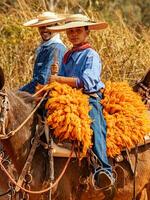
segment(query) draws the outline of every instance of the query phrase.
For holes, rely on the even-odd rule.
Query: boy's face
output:
[[[86,42],[86,40],[89,34],[89,31],[84,28],[86,27],[79,27],[77,28],[73,28],[69,29],[66,31],[67,35],[67,36],[69,40],[73,45],[73,46],[77,46],[82,43]]]
[[[41,26],[43,27],[39,27],[38,29],[41,36],[43,40],[43,41],[47,41],[53,37],[53,34],[51,32],[47,31],[46,26]]]

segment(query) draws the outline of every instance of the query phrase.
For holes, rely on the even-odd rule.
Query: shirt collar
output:
[[[41,47],[48,46],[53,43],[59,43],[63,44],[62,39],[61,41],[60,36],[61,35],[57,34],[54,36],[49,40],[44,42],[40,45]]]
[[[74,62],[76,61],[81,54],[83,54],[84,50],[81,50],[83,51],[73,52],[71,56]]]

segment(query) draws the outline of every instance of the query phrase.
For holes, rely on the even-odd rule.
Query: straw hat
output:
[[[53,24],[65,20],[66,16],[64,15],[59,15],[53,12],[46,11],[48,12],[43,12],[43,13],[37,16],[37,18],[31,20],[23,24],[24,26],[31,27],[39,27]]]
[[[72,15],[67,15],[66,19],[65,20],[66,24],[67,23],[75,21],[90,21],[90,18],[88,16],[81,14],[70,14]]]
[[[96,22],[90,21],[90,20],[87,16],[80,14],[73,14],[75,15],[66,16],[68,17],[64,20],[65,22],[65,24],[64,25],[60,25],[48,27],[46,28],[50,31],[52,31],[59,32],[64,31],[71,28],[83,27],[87,26],[89,30],[99,30],[107,28],[108,24],[105,22]]]

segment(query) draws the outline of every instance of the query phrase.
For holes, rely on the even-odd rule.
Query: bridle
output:
[[[8,96],[5,91],[0,91],[0,97],[2,97],[2,104],[0,106],[1,110],[0,115],[0,135],[6,136],[6,134],[5,130],[7,126],[8,122],[8,113],[10,109],[10,103],[8,97]]]
[[[0,119],[0,140],[3,139],[7,139],[12,136],[16,134],[27,122],[33,115],[37,110],[45,98],[48,92],[49,91],[45,92],[45,93],[42,98],[41,98],[39,102],[31,112],[21,124],[15,129],[10,131],[11,132],[6,133],[6,131],[5,131],[7,127],[8,123],[8,113],[10,109],[10,103],[8,97],[8,96],[5,92],[1,91],[0,92],[0,97],[2,97],[3,98],[1,107],[0,108],[1,108]]]

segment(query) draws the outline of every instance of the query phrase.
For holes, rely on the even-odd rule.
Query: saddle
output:
[[[134,176],[135,170],[135,168],[137,164],[135,160],[136,158],[137,149],[139,150],[137,151],[142,151],[142,148],[150,148],[148,147],[150,144],[150,134],[149,134],[144,137],[143,143],[139,144],[138,146],[134,148],[129,151],[129,150],[125,148],[121,153],[121,154],[113,158],[108,158],[111,165],[113,169],[114,176],[116,179],[116,187],[119,188],[123,188],[125,184],[125,173],[123,168],[121,165],[121,164],[124,160],[127,162],[131,172],[132,176]],[[71,153],[71,143],[57,143],[53,142],[53,156],[56,157],[69,157]],[[99,161],[95,154],[90,150],[89,150],[86,158],[87,158],[89,164],[95,168],[98,168],[100,165]],[[72,155],[73,158],[76,158],[77,156],[78,155],[74,152]],[[132,155],[134,155],[134,159],[133,157]]]

